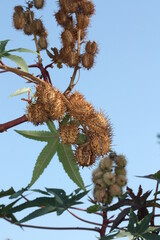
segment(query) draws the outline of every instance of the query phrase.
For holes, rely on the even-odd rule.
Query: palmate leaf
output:
[[[79,172],[79,169],[76,162],[74,158],[73,151],[70,145],[66,145],[62,143],[59,143],[58,147],[57,152],[59,159],[62,164],[64,169],[68,175],[72,180],[74,183],[78,185],[81,189],[86,190],[84,185],[83,181]]]
[[[58,135],[48,131],[27,131],[15,130],[16,132],[25,137],[30,139],[39,141],[50,142],[53,140],[54,142],[54,138],[58,138]]]
[[[23,58],[16,55],[14,55],[6,53],[3,57],[7,58],[16,63],[24,72],[28,72],[28,66],[24,59]]]
[[[55,139],[54,137],[51,142],[47,142],[49,143],[44,147],[39,156],[36,162],[33,173],[31,181],[29,185],[30,188],[37,180],[43,172],[44,170],[48,165],[52,159],[55,154],[56,153],[59,141],[59,137],[58,139],[56,135]]]

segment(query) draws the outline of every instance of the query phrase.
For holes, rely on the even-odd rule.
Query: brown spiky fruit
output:
[[[38,42],[39,47],[42,49],[47,49],[48,43],[47,38],[44,36],[40,36]]]
[[[83,14],[88,15],[93,15],[95,11],[95,9],[94,4],[90,1],[83,1],[81,2],[81,6],[83,13]]]
[[[76,14],[77,24],[77,28],[80,29],[84,29],[88,27],[89,23],[89,16],[85,15],[81,13],[80,14]]]
[[[77,53],[76,51],[71,51],[69,55],[68,56],[68,63],[69,67],[75,67],[76,66],[78,62],[78,58]]]
[[[37,126],[37,125],[42,124],[48,120],[47,114],[46,113],[44,109],[42,104],[38,103],[32,104],[32,103],[28,106],[28,110],[27,115],[28,121],[32,122],[33,124]]]
[[[78,146],[78,148],[76,150],[75,156],[76,160],[79,165],[84,167],[85,166],[89,166],[95,163],[96,158],[95,154],[91,151],[91,148],[89,144],[87,145],[82,145]]]
[[[33,31],[36,35],[41,36],[41,33],[45,31],[42,21],[40,19],[37,19],[33,20],[32,26],[33,30]]]
[[[69,96],[68,95],[68,99],[70,103],[70,107],[69,111],[71,116],[72,116],[76,119],[82,122],[88,122],[90,118],[94,115],[94,109],[92,105],[86,101],[83,95],[78,92],[75,92]]]
[[[110,139],[107,135],[105,136],[97,136],[95,135],[92,139],[91,144],[91,148],[94,153],[98,156],[102,156],[107,155],[110,149]]]
[[[23,13],[23,7],[20,5],[18,5],[14,7],[15,12],[19,14],[22,13]]]
[[[48,115],[48,119],[55,120],[55,119],[58,120],[62,119],[65,114],[66,110],[66,105],[64,101],[63,94],[59,91],[51,86],[51,85],[47,83],[43,84],[44,85],[39,84],[36,89],[36,96],[43,106]]]
[[[76,12],[77,6],[77,2],[73,0],[59,0],[60,5],[65,12],[68,13],[72,13]]]
[[[96,42],[94,40],[93,42],[89,41],[86,43],[86,47],[85,48],[87,53],[94,55],[96,54],[98,50],[98,46]]]
[[[73,34],[70,30],[64,30],[61,35],[61,38],[64,46],[72,46],[73,47],[75,43],[75,38]]]
[[[24,12],[25,22],[27,24],[32,24],[34,17],[34,12],[29,10],[28,10]]]
[[[69,16],[66,12],[65,13],[63,9],[60,9],[55,15],[56,20],[58,24],[62,25],[65,29],[73,29],[73,27],[74,25],[72,16]]]
[[[78,128],[79,127],[75,124],[71,122],[68,125],[60,126],[60,136],[62,140],[63,143],[66,144],[75,144],[77,140],[79,131]]]
[[[23,32],[24,30],[24,34],[28,35],[32,35],[33,33],[33,31],[32,24],[25,24],[24,27]]]
[[[92,68],[94,64],[94,55],[93,54],[85,53],[82,58],[82,65],[83,67],[88,69],[88,70]]]
[[[39,9],[43,8],[45,1],[43,0],[34,0],[34,7],[38,9]]]
[[[18,30],[23,29],[25,24],[25,20],[23,11],[21,12],[14,12],[13,17],[13,21],[14,27]]]
[[[69,55],[72,50],[71,46],[66,46],[62,48],[61,47],[60,53],[60,57],[63,63],[67,64],[68,63]]]

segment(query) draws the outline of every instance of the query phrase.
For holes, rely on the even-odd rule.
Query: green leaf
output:
[[[56,210],[56,207],[50,206],[51,205],[44,207],[40,209],[36,210],[25,217],[18,222],[19,223],[23,223],[25,222],[33,219],[47,214],[52,212]]]
[[[99,209],[99,205],[95,204],[96,205],[93,205],[87,208],[87,213],[94,213],[98,211]]]
[[[1,59],[1,55],[4,53],[5,49],[5,48],[7,44],[10,40],[2,40],[4,41],[0,41],[0,57]]]
[[[48,192],[54,195],[56,200],[58,203],[58,204],[63,205],[65,203],[66,199],[66,194],[64,190],[62,189],[56,189],[50,188],[46,188],[47,192]]]
[[[22,189],[12,194],[9,198],[10,199],[18,198],[20,196],[27,190],[27,186],[26,188],[22,188]]]
[[[156,235],[158,234],[148,233],[146,233],[141,236],[146,240],[160,240],[160,236]]]
[[[38,189],[31,189],[31,191],[39,193],[45,195],[50,196],[50,194],[45,191]]]
[[[78,138],[76,142],[78,145],[84,144],[86,142],[87,138],[85,134],[79,134]]]
[[[24,52],[31,53],[39,55],[40,54],[32,50],[24,48],[15,48],[17,49],[13,49],[6,51],[9,52]]]
[[[31,88],[29,87],[27,88],[23,87],[25,88],[21,88],[15,91],[13,94],[9,95],[9,97],[12,97],[24,94],[25,93],[27,93],[31,91]]]
[[[24,72],[28,72],[28,68],[27,64],[23,58],[15,55],[8,54],[4,56],[4,57],[9,59],[17,64]]]
[[[48,121],[47,124],[48,127],[51,132],[58,134],[58,133],[55,126],[53,121]]]
[[[0,198],[2,198],[8,196],[9,196],[15,193],[15,191],[12,186],[11,188],[5,191],[3,189],[0,193]]]
[[[16,132],[25,137],[33,140],[42,141],[48,142],[50,141],[54,141],[54,138],[58,138],[57,135],[56,136],[53,132],[43,131],[29,131],[21,130],[23,131],[19,130],[15,130]]]
[[[133,235],[136,233],[135,226],[135,225],[137,222],[137,217],[133,210],[132,211],[132,207],[130,210],[130,214],[128,227],[128,231]]]
[[[63,166],[65,171],[75,184],[76,184],[81,188],[86,191],[83,181],[79,172],[79,169],[74,157],[74,155],[70,145],[65,145],[67,144],[60,143],[58,146],[57,152],[59,159]]]
[[[43,172],[46,167],[47,167],[57,150],[59,139],[56,137],[52,139],[52,142],[49,142],[44,148],[40,154],[36,162],[36,165],[35,165],[31,181],[29,185],[30,188],[37,180]]]
[[[148,229],[150,221],[151,221],[153,214],[154,213],[151,213],[147,215],[139,222],[138,223],[136,229],[136,230],[138,234],[142,234]]]

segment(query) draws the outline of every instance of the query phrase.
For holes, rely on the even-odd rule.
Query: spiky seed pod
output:
[[[94,4],[90,1],[85,1],[83,2],[82,0],[81,6],[83,10],[83,14],[86,15],[93,15],[95,11],[95,9]]]
[[[115,159],[115,164],[116,162],[117,166],[122,168],[126,166],[127,162],[125,156],[123,155],[117,155]]]
[[[76,66],[78,62],[78,58],[77,53],[76,51],[71,51],[68,57],[68,63],[69,67],[75,67]]]
[[[94,189],[94,193],[93,196],[94,194],[94,199],[98,202],[104,203],[108,201],[108,195],[105,189],[106,188],[99,188],[95,187]]]
[[[66,106],[62,96],[62,93],[56,89],[51,86],[50,84],[46,83],[43,85],[45,86],[39,85],[38,86],[36,94],[37,98],[38,96],[38,101],[42,103],[44,106],[44,108],[48,115],[48,118],[52,120],[61,120],[64,115],[66,111]]]
[[[48,120],[48,118],[46,112],[44,110],[43,105],[38,103],[34,104],[31,103],[28,107],[28,111],[27,115],[28,121],[32,122],[33,124],[37,126],[37,125],[42,124]]]
[[[115,171],[116,175],[122,175],[126,176],[126,169],[124,168],[115,167]]]
[[[87,121],[88,122],[91,117],[94,113],[94,109],[92,105],[86,101],[83,95],[78,92],[75,92],[69,96],[68,95],[68,99],[71,105],[70,106],[70,110],[69,108],[70,115],[74,117],[74,118],[83,122]]]
[[[102,179],[102,178],[104,174],[104,172],[99,168],[98,168],[94,170],[92,174],[92,180],[95,184],[96,182],[97,179]]]
[[[18,5],[14,7],[15,12],[19,14],[22,13],[23,13],[23,7],[20,5]]]
[[[39,9],[43,8],[44,4],[44,0],[34,0],[34,7],[38,9]]]
[[[113,151],[109,154],[109,157],[113,162],[117,156],[116,152],[113,152]]]
[[[90,145],[85,145],[87,146],[80,145],[76,150],[75,156],[76,160],[80,166],[88,166],[92,165],[95,161],[95,156],[91,151]]]
[[[68,63],[68,61],[69,55],[72,50],[71,46],[66,46],[62,48],[61,47],[60,53],[60,57],[63,63]]]
[[[42,49],[47,49],[48,43],[47,38],[43,36],[40,36],[38,42],[39,47]]]
[[[65,13],[63,9],[60,9],[55,15],[56,20],[58,24],[62,25],[65,29],[68,29],[73,28],[73,19],[72,17],[67,15],[66,12]]]
[[[34,17],[34,12],[29,10],[28,10],[24,12],[25,22],[27,24],[32,24]]]
[[[61,0],[59,1],[61,6],[66,13],[72,13],[76,12],[77,4],[77,2],[73,0]]]
[[[127,182],[127,180],[125,176],[123,175],[119,175],[117,176],[116,177],[116,183],[121,187],[125,186]]]
[[[23,32],[24,30],[24,34],[28,35],[32,35],[33,33],[33,31],[32,24],[25,24],[24,27]]]
[[[42,21],[39,19],[35,19],[34,21],[33,19],[32,28],[33,26],[33,31],[36,35],[41,36],[41,32],[45,31],[44,30],[44,27]]]
[[[82,56],[82,65],[83,67],[88,69],[88,70],[92,68],[94,64],[94,56],[92,54],[86,53]]]
[[[71,123],[68,125],[60,126],[60,136],[62,140],[63,143],[66,144],[75,144],[77,140],[79,131],[78,128],[79,127],[75,124]]]
[[[109,192],[112,197],[117,196],[123,195],[122,194],[122,188],[117,184],[115,183],[109,187]]]
[[[109,170],[110,171],[112,167],[113,162],[112,161],[109,157],[106,157],[102,159],[99,164],[100,169],[103,171]]]
[[[84,29],[88,27],[89,23],[89,17],[83,14],[76,14],[77,24],[77,28],[80,29]]]
[[[111,172],[107,172],[103,175],[103,179],[106,185],[109,186],[113,185],[114,184],[116,180],[115,175]]]
[[[94,153],[98,156],[102,156],[107,154],[109,152],[110,146],[110,140],[108,136],[96,136],[96,135],[92,138],[91,143],[91,148]]]
[[[86,47],[85,48],[87,53],[94,55],[95,55],[98,50],[98,47],[96,42],[94,40],[93,42],[89,41],[86,43]]]
[[[13,15],[13,19],[14,27],[18,30],[23,29],[25,24],[25,22],[24,13],[22,12],[15,12]]]
[[[63,33],[62,31],[61,38],[64,46],[74,46],[75,42],[75,39],[73,33],[69,30],[65,30]]]
[[[103,179],[104,178],[99,179],[101,178],[95,180],[95,187],[97,187],[97,186],[101,188],[106,188],[106,184]]]

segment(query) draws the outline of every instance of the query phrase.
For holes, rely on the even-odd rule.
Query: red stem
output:
[[[103,224],[101,229],[100,230],[100,235],[101,237],[105,236],[106,229],[108,225],[107,212],[105,211],[103,211]]]
[[[3,131],[7,131],[7,129],[11,128],[27,121],[28,121],[27,117],[28,116],[24,115],[23,116],[8,122],[1,124],[0,125],[0,133],[5,132]]]

